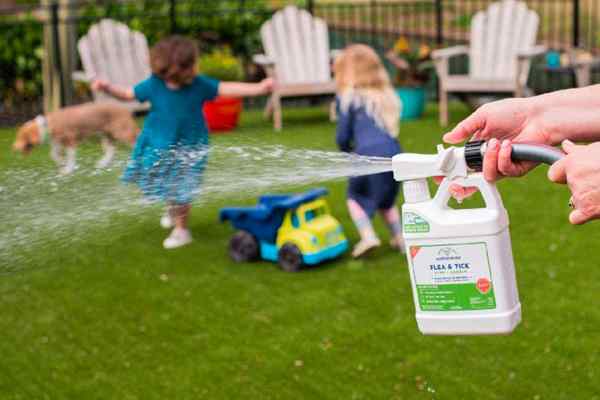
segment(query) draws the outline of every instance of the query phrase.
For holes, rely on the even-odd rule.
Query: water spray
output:
[[[424,334],[454,335],[505,334],[512,332],[521,320],[521,306],[518,294],[509,230],[508,215],[495,184],[486,181],[482,176],[481,171],[487,146],[484,141],[473,141],[462,147],[448,147],[438,146],[438,153],[429,155],[405,153],[394,156],[390,162],[396,180],[404,181],[403,230],[406,243],[408,263],[419,330]],[[563,157],[564,153],[552,147],[526,144],[513,144],[511,158],[515,161],[532,161],[551,164]],[[469,209],[454,209],[448,206],[450,195],[449,189],[452,184],[478,187],[485,202],[485,208]],[[426,177],[444,176],[436,195],[431,199]]]

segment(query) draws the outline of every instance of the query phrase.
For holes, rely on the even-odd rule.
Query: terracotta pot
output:
[[[211,133],[232,131],[237,126],[240,114],[242,110],[242,99],[236,98],[222,97],[220,96],[215,99],[204,103],[203,110],[208,128]]]

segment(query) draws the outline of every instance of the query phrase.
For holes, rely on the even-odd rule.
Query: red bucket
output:
[[[203,110],[207,125],[210,132],[224,132],[233,130],[237,126],[242,108],[242,99],[236,98],[222,97],[220,96],[215,99],[204,103]]]

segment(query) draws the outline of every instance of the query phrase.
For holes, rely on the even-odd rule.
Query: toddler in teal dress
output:
[[[105,92],[119,99],[149,102],[151,107],[123,176],[125,182],[137,184],[147,199],[167,202],[167,214],[161,218],[161,225],[166,228],[175,227],[163,243],[165,248],[175,248],[190,243],[192,239],[187,223],[191,202],[198,193],[209,148],[209,137],[202,110],[203,103],[220,95],[233,97],[254,96],[268,93],[273,85],[272,80],[266,79],[259,83],[221,82],[203,75],[197,75],[196,67],[197,51],[193,41],[180,36],[171,36],[160,41],[151,49],[150,60],[152,75],[132,88],[121,88],[101,79],[94,80],[91,89]]]

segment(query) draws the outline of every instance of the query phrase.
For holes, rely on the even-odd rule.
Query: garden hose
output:
[[[512,146],[511,159],[514,161],[529,161],[543,163],[548,165],[552,165],[557,161],[564,157],[564,153],[558,149],[550,146],[543,145],[514,143]],[[477,171],[481,171],[484,157],[487,147],[487,142],[480,140],[466,143],[465,148],[465,160],[469,168]]]

